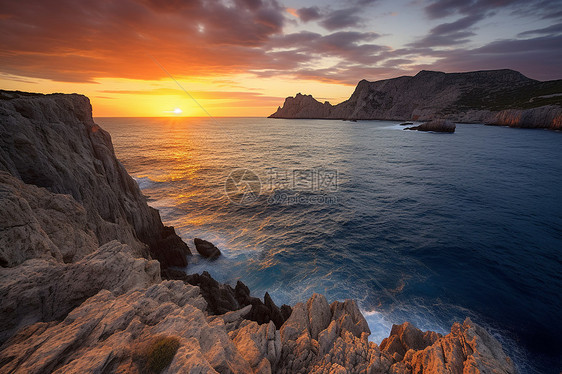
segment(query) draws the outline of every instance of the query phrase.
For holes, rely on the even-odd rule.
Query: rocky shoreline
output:
[[[240,281],[234,287],[217,282],[208,274],[186,274],[174,267],[186,267],[191,250],[171,228],[162,224],[158,211],[149,207],[138,186],[115,157],[110,135],[93,122],[89,100],[81,95],[46,95],[0,91],[0,317],[0,371],[12,373],[154,372],[241,373],[516,373],[515,365],[505,354],[499,342],[482,328],[469,320],[454,324],[447,335],[421,331],[407,322],[393,327],[389,337],[379,345],[368,340],[370,329],[354,300],[328,302],[323,295],[313,294],[307,302],[278,307],[267,292],[263,300],[252,296],[250,290]],[[211,259],[220,255],[220,250],[204,240],[195,240],[197,250]],[[146,347],[166,347],[170,349],[157,351]]]
[[[413,77],[407,76],[372,82],[365,80],[360,81],[349,99],[336,105],[327,102],[321,103],[309,95],[298,94],[294,97],[287,97],[283,105],[269,118],[303,119],[383,120],[428,122],[434,120],[446,120],[458,123],[479,123],[491,125],[527,128],[544,128],[556,130],[562,129],[562,80],[542,82],[531,79],[513,70],[504,69],[461,73],[447,73],[432,71],[421,71]]]

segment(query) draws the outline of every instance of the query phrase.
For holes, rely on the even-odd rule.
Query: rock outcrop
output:
[[[373,82],[363,80],[359,82],[354,92],[348,100],[333,106],[329,103],[322,104],[310,96],[298,94],[295,98],[287,98],[283,106],[269,117],[274,118],[373,119],[387,120],[430,121],[436,119],[446,119],[453,122],[483,123],[516,127],[562,129],[562,80],[542,82],[530,79],[515,71],[505,69],[462,73],[447,73],[428,71],[422,71],[413,77],[407,76]]]
[[[78,262],[70,264],[63,264],[52,259],[31,259],[16,267],[1,269],[0,274],[0,318],[3,322],[0,326],[0,342],[4,341],[20,328],[39,321],[48,322],[64,318],[70,311],[101,290],[108,290],[118,295],[134,289],[143,288],[160,281],[160,270],[158,261],[134,257],[134,251],[127,245],[112,241],[104,245]]]
[[[145,253],[160,261],[162,266],[187,266],[186,256],[190,253],[188,246],[175,234],[173,229],[162,224],[158,211],[148,206],[137,184],[128,174],[115,155],[110,135],[93,122],[91,104],[86,96],[57,94],[47,95],[0,91],[0,169],[28,184],[42,187],[55,194],[68,194],[84,208],[87,226],[95,235],[99,244],[104,244],[114,239],[129,245],[140,253]],[[84,253],[78,253],[78,258]]]
[[[239,280],[234,288],[227,284],[223,284],[218,282],[206,271],[201,274],[187,274],[181,271],[170,269],[165,269],[162,276],[167,279],[180,280],[200,288],[201,294],[207,303],[207,307],[206,311],[211,315],[218,315],[242,309],[246,307],[251,307],[245,315],[245,319],[255,321],[261,324],[273,322],[278,330],[291,315],[292,309],[290,306],[283,304],[281,308],[277,307],[270,295],[266,292],[263,303],[259,298],[251,297],[249,288]]]
[[[0,366],[3,371],[16,373],[143,372],[142,347],[156,336],[173,337],[179,341],[179,349],[164,373],[188,372],[259,373],[516,373],[513,363],[504,353],[499,343],[484,330],[467,319],[463,324],[454,324],[449,335],[443,336],[430,332],[422,332],[407,323],[393,328],[390,337],[379,346],[368,341],[369,329],[354,301],[334,302],[330,306],[322,295],[313,295],[307,302],[295,305],[293,314],[279,331],[272,322],[261,324],[243,318],[250,307],[216,316],[206,316],[206,303],[198,288],[179,281],[164,281],[142,289],[131,290],[118,296],[113,292],[102,290],[76,308],[63,321],[39,322],[21,330],[0,347]]]
[[[454,133],[456,128],[455,124],[449,121],[445,120],[433,120],[428,122],[415,126],[404,128],[404,130],[430,131],[435,132]]]

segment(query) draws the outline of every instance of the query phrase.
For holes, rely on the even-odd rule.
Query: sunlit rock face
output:
[[[272,322],[261,324],[243,318],[251,306],[219,316],[207,316],[205,302],[198,288],[179,281],[165,281],[154,285],[120,294],[104,290],[91,297],[60,321],[36,323],[21,330],[0,348],[0,361],[7,372],[24,373],[63,372],[67,373],[90,372],[118,372],[141,373],[144,369],[142,365],[142,347],[156,336],[176,337],[181,345],[165,372],[297,373],[516,373],[513,364],[504,353],[499,343],[484,330],[467,319],[463,324],[455,324],[448,335],[442,336],[433,332],[423,332],[407,323],[393,327],[391,334],[380,346],[368,341],[369,329],[354,301],[336,302],[329,305],[323,296],[314,294],[307,302],[295,305],[293,314],[279,331]]]
[[[436,119],[444,119],[456,122],[483,123],[516,127],[559,129],[562,121],[562,80],[543,82],[530,79],[515,71],[505,69],[462,73],[447,73],[428,71],[422,71],[412,77],[407,76],[373,82],[363,80],[359,82],[354,92],[349,99],[337,105],[333,106],[328,103],[321,104],[310,96],[298,95],[294,98],[287,98],[284,104],[270,117],[278,118],[371,119],[428,121]]]
[[[0,91],[0,169],[29,184],[45,188],[52,193],[69,195],[85,209],[86,228],[92,231],[100,245],[115,240],[128,244],[140,254],[151,255],[160,261],[164,268],[170,265],[183,266],[187,264],[186,256],[190,254],[189,249],[175,233],[173,229],[163,226],[158,211],[148,206],[136,182],[131,178],[115,156],[110,135],[93,122],[91,105],[87,97],[80,95],[45,95]]]

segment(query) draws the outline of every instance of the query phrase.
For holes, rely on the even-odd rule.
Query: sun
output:
[[[176,107],[175,109],[168,111],[164,111],[164,113],[168,114],[177,115],[181,115],[183,112],[181,108]]]

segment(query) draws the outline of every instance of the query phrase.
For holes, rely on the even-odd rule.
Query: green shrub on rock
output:
[[[155,373],[159,373],[167,367],[172,361],[180,345],[179,340],[175,337],[158,337],[149,345],[146,351],[146,367],[148,372]]]

